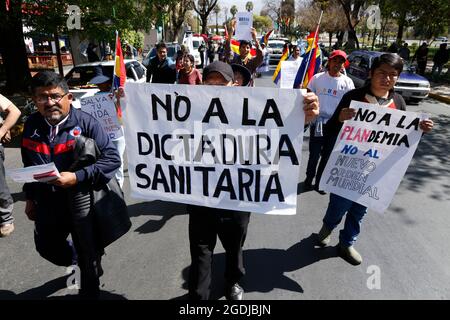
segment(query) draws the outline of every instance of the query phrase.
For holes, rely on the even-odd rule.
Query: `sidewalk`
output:
[[[430,97],[445,103],[450,104],[450,86],[447,84],[439,84],[431,82],[430,81],[431,90],[429,96]]]

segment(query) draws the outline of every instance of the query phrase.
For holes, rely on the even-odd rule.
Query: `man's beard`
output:
[[[52,107],[46,112],[51,112],[51,113],[45,116],[46,120],[51,123],[58,123],[64,116],[64,115],[61,109],[56,107]],[[49,110],[59,111],[56,113]]]

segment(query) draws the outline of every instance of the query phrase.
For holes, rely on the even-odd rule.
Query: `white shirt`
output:
[[[337,77],[330,76],[328,72],[322,72],[313,76],[307,87],[319,97],[320,112],[319,116],[323,118],[323,122],[326,123],[334,113],[343,95],[347,92],[355,88],[352,80],[348,76],[341,74]]]

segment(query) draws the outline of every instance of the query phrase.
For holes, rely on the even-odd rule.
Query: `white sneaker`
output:
[[[14,225],[13,223],[9,223],[9,224],[2,225],[0,228],[0,237],[6,237],[10,235],[14,230]]]

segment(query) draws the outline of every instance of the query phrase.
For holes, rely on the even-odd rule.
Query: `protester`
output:
[[[400,49],[398,54],[404,59],[404,61],[408,62],[410,58],[410,49],[408,48],[408,44],[406,41]]]
[[[96,62],[101,60],[95,51],[95,50],[98,46],[92,43],[89,43],[87,48],[86,51],[87,56],[88,60],[88,62]]]
[[[417,59],[418,69],[418,74],[422,75],[426,74],[425,73],[427,62],[428,51],[428,46],[426,42],[424,42],[417,50],[414,55],[411,62],[412,62],[416,59]]]
[[[292,46],[292,53],[288,59],[286,60],[289,61],[297,61],[301,62],[302,61],[302,57],[300,55],[300,49],[297,45],[293,45],[295,46]]]
[[[116,171],[115,176],[121,188],[123,187],[124,179],[124,175],[123,171],[124,165],[124,158],[125,146],[126,148],[123,126],[121,125],[120,127],[121,135],[122,136],[111,139],[111,140],[117,149],[119,153],[121,162],[119,169]],[[98,85],[99,91],[95,94],[106,94],[108,93],[113,94],[112,89],[112,79],[104,75],[97,75],[89,81],[89,83]],[[119,115],[119,107],[117,103],[115,103],[116,110],[116,114],[118,118],[119,122],[121,122]],[[117,96],[118,92],[113,92]],[[119,97],[116,98],[119,99]]]
[[[447,49],[447,43],[442,43],[439,48],[439,49],[435,54],[433,58],[433,62],[434,62],[432,69],[432,75],[433,77],[437,68],[437,77],[439,77],[442,71],[443,67],[449,60],[449,52]]]
[[[248,86],[251,80],[251,75],[249,70],[243,66],[238,64],[231,64],[232,69],[234,74],[235,84],[238,86]]]
[[[15,124],[19,118],[21,113],[19,109],[7,98],[0,94],[0,112],[8,114],[4,120],[0,115],[1,128],[0,126],[0,237],[5,237],[10,235],[14,230],[14,219],[12,215],[14,201],[12,197],[6,181],[4,164],[5,156],[4,148],[2,143],[9,142],[11,138],[10,134],[10,130]]]
[[[202,76],[198,69],[195,68],[195,60],[193,55],[189,54],[185,54],[182,59],[183,65],[183,69],[181,69],[178,81],[178,84],[201,84],[202,82]]]
[[[207,54],[209,61],[209,63],[212,63],[214,61],[215,53],[215,49],[214,44],[210,41],[208,44],[207,50]]]
[[[269,70],[269,62],[270,58],[269,53],[264,42],[261,42],[261,47],[263,54],[263,61],[261,65],[256,69],[256,73],[257,77],[261,77],[262,73],[270,71]]]
[[[219,43],[217,50],[218,58],[219,61],[224,61],[225,53],[225,49],[222,43]]]
[[[185,54],[181,49],[177,51],[176,56],[175,63],[176,77],[177,83],[180,75],[180,73],[184,67],[183,64],[183,59]]]
[[[205,46],[203,42],[202,41],[199,47],[198,46],[198,50],[200,57],[201,61],[200,66],[200,68],[204,68],[205,64]]]
[[[79,293],[81,298],[94,299],[99,298],[99,278],[103,273],[101,266],[101,257],[104,251],[98,241],[94,227],[91,204],[79,211],[75,206],[75,201],[71,195],[75,194],[84,194],[89,196],[93,189],[105,185],[113,176],[120,164],[120,157],[115,147],[97,120],[85,112],[71,107],[73,97],[65,80],[54,72],[44,71],[36,74],[31,81],[32,96],[38,111],[29,116],[24,127],[22,145],[22,160],[25,167],[54,163],[59,172],[59,177],[46,183],[37,182],[24,184],[26,203],[25,212],[30,220],[35,222],[34,238],[37,251],[42,257],[59,266],[69,266],[76,263],[81,270],[81,287]],[[93,139],[98,147],[99,154],[95,163],[73,172],[68,171],[76,159],[75,147],[81,136]],[[67,240],[69,233],[73,241]]]
[[[252,78],[250,86],[253,86],[253,76],[256,72],[256,69],[260,66],[263,61],[263,53],[259,42],[256,37],[256,29],[251,27],[251,34],[256,46],[256,57],[251,57],[250,53],[252,46],[251,42],[246,40],[240,40],[239,49],[239,55],[235,54],[232,60],[227,63],[236,64],[240,64],[245,66],[249,70],[252,75]],[[225,55],[227,58],[230,57],[231,47],[231,36],[227,40],[225,50]],[[236,21],[234,19],[231,26],[232,27],[231,34],[234,34]]]
[[[399,49],[399,47],[397,43],[398,42],[394,42],[389,46],[388,51],[388,52],[393,53],[398,53]]]
[[[163,42],[159,42],[156,46],[157,55],[150,59],[147,70],[146,78],[146,82],[157,83],[164,83],[171,84],[175,83],[176,79],[176,71],[174,62],[169,58],[167,56],[167,45]]]
[[[344,121],[351,119],[355,116],[356,110],[349,107],[352,100],[374,104],[383,107],[401,110],[406,110],[406,105],[401,95],[394,92],[394,86],[403,68],[403,61],[397,54],[387,53],[374,59],[370,72],[370,80],[369,84],[361,88],[352,90],[346,93],[341,100],[333,115],[327,123],[325,127],[325,147],[326,149],[324,157],[329,157]],[[353,246],[360,232],[360,227],[364,216],[367,212],[367,207],[332,193],[330,193],[330,201],[326,213],[323,219],[323,225],[318,235],[319,244],[323,246],[327,245],[330,241],[330,236],[332,232],[339,224],[346,213],[347,213],[344,229],[340,232],[338,249],[341,255],[345,260],[354,265],[359,265],[362,261],[362,257]],[[429,132],[433,127],[433,121],[428,119],[420,121],[420,128],[425,132]]]
[[[322,194],[326,194],[318,188],[321,177],[326,164],[326,160],[322,154],[324,145],[324,126],[333,114],[343,95],[350,90],[355,88],[352,80],[347,76],[340,72],[347,60],[347,56],[345,52],[341,50],[336,50],[331,53],[327,66],[327,71],[314,75],[308,85],[308,89],[318,95],[321,107],[319,116],[310,127],[309,156],[304,185],[304,190],[311,190],[313,186],[312,183],[315,176],[315,189]],[[316,168],[321,156],[322,158],[316,175]]]
[[[242,248],[246,237],[250,214],[247,212],[189,205],[188,209],[189,217],[189,235],[191,262],[189,281],[189,298],[195,300],[209,300],[210,291],[212,259],[218,235],[226,252],[226,261],[225,276],[226,280],[225,295],[228,300],[242,300],[244,291],[239,284],[240,279],[245,275],[245,270],[243,260]],[[205,67],[203,74],[204,85],[236,86],[233,70],[231,66],[223,62],[217,61]],[[309,122],[318,115],[318,100],[316,95],[312,93],[307,93],[304,99],[305,122]]]

